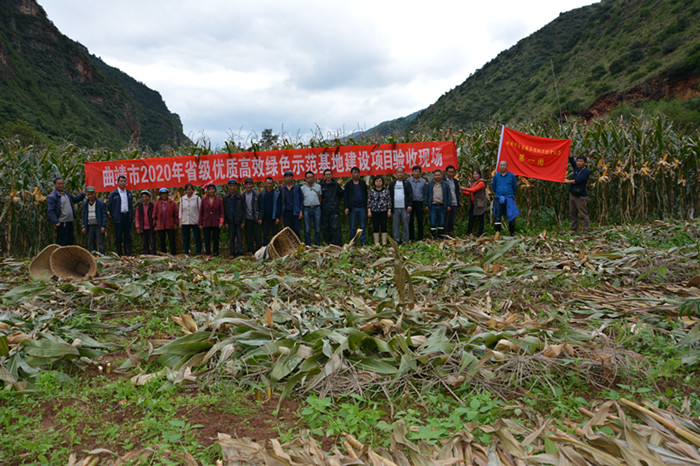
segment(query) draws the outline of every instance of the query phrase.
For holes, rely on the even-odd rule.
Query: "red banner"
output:
[[[269,176],[276,180],[282,180],[284,172],[291,170],[294,174],[295,179],[303,179],[307,171],[312,171],[318,178],[322,177],[324,170],[331,169],[335,177],[349,177],[351,168],[358,167],[363,175],[392,174],[400,167],[404,167],[408,173],[414,165],[419,165],[425,171],[431,171],[451,165],[458,167],[456,147],[453,141],[330,147],[238,153],[123,160],[116,160],[104,162],[85,162],[85,172],[86,186],[93,186],[99,192],[115,190],[119,176],[126,176],[129,189],[151,189],[165,187],[181,187],[188,183],[196,185],[213,184],[225,184],[231,179],[236,179],[240,184],[244,178],[251,178],[258,183]]]
[[[514,174],[531,178],[559,182],[564,182],[571,145],[571,139],[555,139],[533,136],[509,129],[504,126],[500,142],[497,168],[501,160],[508,162],[508,171]]]

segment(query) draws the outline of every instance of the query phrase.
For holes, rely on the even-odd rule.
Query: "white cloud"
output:
[[[50,18],[63,33],[86,46],[94,54],[161,93],[170,110],[180,115],[186,134],[198,139],[203,134],[217,147],[232,135],[242,138],[266,128],[305,136],[319,128],[325,133],[369,128],[383,121],[404,116],[429,105],[499,53],[555,18],[561,12],[587,4],[591,0],[550,0],[483,2],[447,0],[420,1],[358,0],[231,1],[221,0],[124,0],[117,2],[102,0],[39,0]]]

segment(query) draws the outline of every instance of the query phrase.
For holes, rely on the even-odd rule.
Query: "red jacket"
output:
[[[155,225],[155,230],[176,229],[178,225],[178,208],[176,204],[171,198],[166,201],[166,206],[165,217],[162,213],[162,207],[163,203],[160,199],[155,202],[153,210],[153,218]]]
[[[146,225],[150,228],[147,229],[154,230],[153,211],[154,204],[150,200],[147,204],[141,203],[136,207],[135,224],[137,232],[141,233]]]
[[[201,201],[199,215],[199,227],[217,227],[224,222],[224,213],[223,202],[221,198],[217,196],[213,198],[213,203],[210,201],[210,196],[204,196]]]
[[[476,180],[478,181],[473,182],[471,187],[470,188],[466,187],[462,187],[461,191],[464,195],[469,194],[472,202],[474,202],[474,193],[483,189],[485,189],[486,185],[484,180],[482,179]]]

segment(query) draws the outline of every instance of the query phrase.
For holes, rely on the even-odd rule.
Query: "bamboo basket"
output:
[[[267,247],[267,257],[274,259],[282,257],[296,251],[302,244],[300,240],[290,227],[284,227],[279,233],[274,236]]]
[[[50,263],[50,259],[53,252],[61,246],[54,244],[50,244],[43,249],[31,262],[29,265],[29,274],[32,279],[42,279],[46,280],[51,278],[54,274],[51,270]]]
[[[52,254],[50,260],[51,271],[59,278],[65,280],[72,279],[80,281],[89,279],[95,275],[97,270],[97,264],[93,255],[85,249],[79,246],[64,246],[56,249]]]

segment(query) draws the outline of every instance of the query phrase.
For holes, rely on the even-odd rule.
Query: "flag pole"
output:
[[[505,125],[502,125],[502,129],[501,134],[497,156],[496,171],[498,171],[498,167],[500,162],[501,152],[503,142],[505,127]]]
[[[559,109],[560,120],[560,128],[561,130],[562,120],[562,112],[559,95],[558,89],[555,72],[552,59],[550,59],[550,63],[553,76],[554,85]]]

